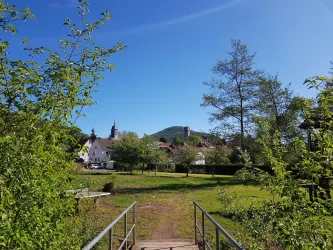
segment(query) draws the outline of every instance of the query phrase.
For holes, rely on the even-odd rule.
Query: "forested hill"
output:
[[[152,136],[158,139],[159,139],[162,137],[164,137],[168,142],[172,142],[172,140],[176,137],[184,138],[184,127],[182,126],[172,126],[151,135]],[[204,136],[208,134],[202,133],[203,132],[192,131],[192,129],[190,135],[193,135]]]

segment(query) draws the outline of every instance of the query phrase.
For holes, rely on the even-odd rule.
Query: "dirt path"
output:
[[[175,211],[177,207],[166,204],[158,204],[150,202],[145,203],[140,203],[137,208],[138,214],[138,227],[149,229],[148,237],[144,237],[142,238],[157,239],[171,239],[175,238],[175,233],[174,217]]]

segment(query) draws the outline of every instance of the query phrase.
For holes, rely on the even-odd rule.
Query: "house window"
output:
[[[89,160],[92,161],[92,158]]]
[[[82,153],[82,156],[84,156],[84,153]]]
[[[97,162],[97,158],[95,158],[95,162]]]
[[[95,151],[93,151],[93,156],[95,156]]]
[[[98,156],[98,162],[100,162],[100,158]]]
[[[95,149],[97,149],[97,145],[95,145]]]

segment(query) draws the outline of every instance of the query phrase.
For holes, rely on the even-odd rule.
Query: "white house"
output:
[[[79,142],[80,146],[81,144],[81,149],[79,153],[79,159],[80,157],[83,161],[84,162],[88,162],[89,160],[89,151],[93,143],[93,140],[89,138],[88,139],[84,139]]]
[[[79,144],[81,144],[82,148],[79,153],[79,157],[83,160],[82,161],[86,163],[89,162],[97,164],[101,164],[102,162],[106,160],[109,162],[108,166],[113,168],[113,161],[111,161],[111,152],[112,144],[116,142],[118,139],[118,130],[115,123],[114,124],[111,130],[111,134],[109,138],[108,139],[92,138],[85,139],[80,141]],[[92,135],[94,135],[94,131],[93,130]]]
[[[97,139],[93,140],[91,139],[87,139],[83,145],[82,149],[79,153],[80,158],[86,163],[89,162],[96,164],[101,164],[104,160],[110,161],[111,159],[111,152],[112,144],[117,140],[109,139]]]

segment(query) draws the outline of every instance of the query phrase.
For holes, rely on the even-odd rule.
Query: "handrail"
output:
[[[119,248],[120,250],[125,244],[126,250],[127,248],[127,242],[129,237],[133,230],[133,240],[132,244],[135,245],[136,231],[136,202],[135,202],[131,205],[120,215],[110,224],[99,234],[89,243],[81,250],[88,250],[92,249],[95,244],[106,234],[109,232],[109,250],[112,250],[112,246],[113,228],[118,221],[123,217],[125,216],[124,229],[124,239],[121,244]],[[132,207],[133,209],[133,225],[129,231],[127,229],[127,220],[128,216],[127,215],[129,211]]]
[[[216,235],[215,239],[216,243],[216,250],[219,250],[220,246],[219,237],[219,232],[220,232],[239,250],[243,250],[244,248],[238,243],[229,235],[225,229],[224,229],[209,215],[197,202],[193,201],[194,207],[194,219],[195,239],[195,244],[199,243],[198,242],[197,237],[197,231],[202,236],[204,244],[203,245],[203,249],[205,250],[206,244],[209,249],[209,250],[213,250],[209,244],[206,239],[205,222],[205,216],[214,224],[216,231]],[[196,207],[197,207],[201,210],[202,214],[202,231],[200,230],[198,225],[197,222],[197,214]]]

